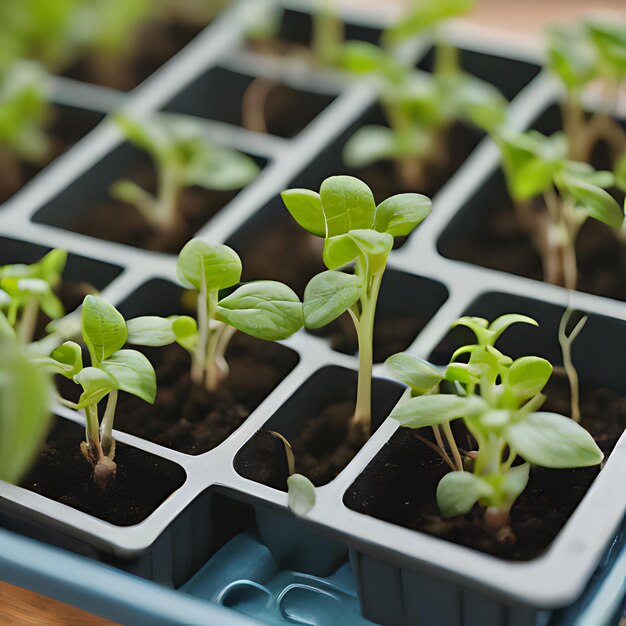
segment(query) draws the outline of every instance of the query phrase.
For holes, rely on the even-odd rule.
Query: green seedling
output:
[[[590,217],[620,231],[624,218],[623,210],[607,189],[614,185],[615,177],[611,172],[594,170],[589,164],[568,160],[568,145],[566,137],[559,132],[549,137],[535,131],[522,132],[502,131],[495,138],[502,152],[504,171],[509,192],[519,210],[522,225],[529,224],[535,243],[542,257],[546,282],[562,285],[571,290],[576,289],[578,278],[575,244],[581,228]],[[531,215],[526,215],[527,202],[542,196],[547,209],[539,221]]]
[[[6,322],[21,344],[30,344],[33,340],[40,311],[53,320],[64,316],[64,308],[54,291],[60,281],[67,260],[67,251],[54,249],[37,262],[30,265],[19,264],[0,266],[0,313],[4,313]]]
[[[53,351],[48,359],[42,360],[42,364],[55,373],[64,376],[83,388],[78,403],[59,398],[63,405],[73,409],[84,411],[86,424],[86,439],[81,444],[81,452],[94,468],[94,479],[100,487],[107,487],[115,476],[117,467],[115,461],[115,441],[112,434],[119,393],[123,391],[150,403],[154,402],[156,394],[156,379],[154,369],[148,360],[141,352],[123,348],[129,338],[129,331],[123,316],[110,304],[98,296],[87,295],[82,306],[82,337],[89,353],[90,365],[84,365],[81,346],[72,341],[65,342]],[[99,415],[99,406],[106,398],[106,405],[101,421]]]
[[[5,168],[20,181],[21,173],[18,167],[17,158],[35,164],[42,164],[48,157],[51,149],[50,141],[45,129],[49,111],[49,105],[46,88],[47,75],[43,68],[36,63],[28,61],[15,61],[8,66],[0,69],[0,160]]]
[[[49,377],[45,371],[34,363],[23,346],[16,342],[11,329],[0,311],[0,480],[18,484],[34,461],[48,431],[51,417],[50,404],[52,397],[52,385]]]
[[[316,500],[315,486],[308,478],[301,474],[296,473],[295,466],[295,458],[290,444],[284,436],[275,431],[269,431],[270,434],[278,440],[283,445],[288,469],[287,488],[288,492],[288,507],[298,516],[304,516],[315,506]]]
[[[371,430],[371,390],[373,359],[373,329],[379,291],[394,237],[407,235],[430,214],[431,202],[427,197],[417,194],[399,194],[389,198],[377,206],[370,188],[360,180],[349,176],[333,176],[322,182],[319,193],[304,189],[290,189],[281,194],[284,202],[291,215],[301,226],[314,235],[324,237],[323,260],[328,269],[313,278],[307,285],[304,295],[304,322],[307,328],[319,328],[329,323],[347,311],[352,318],[358,338],[359,366],[357,400],[351,426],[362,429],[368,437]],[[354,273],[339,270],[349,267]]]
[[[418,189],[428,182],[428,167],[444,163],[447,155],[445,139],[450,126],[456,121],[462,121],[484,130],[491,132],[504,122],[507,101],[495,87],[461,70],[456,48],[440,41],[437,45],[435,66],[433,74],[420,71],[401,61],[390,51],[365,42],[351,41],[343,45],[341,59],[343,68],[356,75],[372,75],[375,79],[379,94],[379,98],[388,126],[374,125],[361,127],[346,144],[343,155],[345,163],[352,168],[361,168],[381,160],[394,160],[399,178],[406,189]],[[416,29],[420,30],[433,25],[471,6],[471,2],[421,2],[413,16],[386,33],[385,39],[394,42]]]
[[[620,90],[626,79],[626,22],[615,19],[588,17],[572,27],[551,27],[548,37],[547,66],[560,80],[566,93],[562,107],[564,127],[569,143],[569,158],[587,162],[595,145],[601,140],[609,146],[614,161],[621,155],[626,145],[626,136],[622,128],[613,118],[616,112]],[[603,107],[587,118],[583,109],[582,98],[585,89],[593,83],[603,89]]]
[[[181,192],[192,185],[215,190],[233,190],[242,188],[257,176],[259,169],[253,159],[235,150],[218,146],[202,136],[202,131],[195,122],[160,115],[141,122],[119,114],[115,119],[129,141],[149,154],[153,161],[157,172],[157,194],[153,195],[131,180],[116,181],[111,188],[111,195],[122,201],[134,205],[148,222],[161,229],[171,228],[179,219],[178,207]]]
[[[230,341],[237,330],[254,337],[265,340],[285,340],[303,327],[302,304],[296,294],[284,284],[274,281],[255,281],[243,284],[227,295],[220,294],[221,290],[229,290],[239,283],[242,271],[241,260],[234,250],[224,245],[216,244],[200,239],[193,239],[184,246],[179,256],[176,269],[178,278],[183,286],[197,292],[197,319],[186,316],[171,319],[170,340],[164,334],[161,342],[149,345],[163,345],[175,340],[192,355],[191,377],[194,383],[205,386],[209,391],[215,391],[228,374],[229,370],[225,355]],[[141,329],[137,326],[132,329],[133,337]]]
[[[408,385],[411,390],[411,398],[399,403],[390,415],[403,426],[416,429],[427,427],[449,427],[452,420],[461,419],[476,443],[478,449],[466,454],[465,462],[443,477],[437,488],[437,502],[444,518],[467,514],[478,502],[484,509],[484,522],[487,529],[501,537],[510,536],[510,508],[527,485],[531,464],[548,468],[574,468],[598,465],[603,459],[603,454],[589,433],[572,419],[555,413],[538,411],[545,400],[542,392],[552,373],[552,366],[546,359],[533,356],[525,356],[514,360],[500,352],[494,345],[502,333],[514,323],[538,324],[532,319],[523,315],[509,314],[490,322],[482,318],[462,317],[454,324],[468,327],[476,335],[476,343],[463,346],[455,351],[448,366],[441,372],[421,360],[406,354],[392,356],[387,363],[400,381]],[[446,383],[452,387],[454,393],[438,393],[440,383]],[[439,442],[441,457],[450,459],[443,445]],[[450,446],[453,454],[459,451],[452,436]],[[524,463],[515,463],[522,458]]]

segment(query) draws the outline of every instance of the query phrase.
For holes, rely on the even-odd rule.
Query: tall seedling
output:
[[[358,179],[348,176],[333,176],[322,182],[319,193],[304,189],[292,189],[281,193],[284,203],[295,220],[304,228],[313,234],[324,238],[323,261],[328,269],[311,279],[304,292],[304,323],[307,328],[321,328],[347,311],[353,320],[358,340],[359,358],[358,389],[352,427],[361,429],[368,437],[371,431],[371,395],[373,356],[373,334],[376,309],[381,282],[395,237],[408,235],[430,213],[431,203],[425,196],[417,194],[400,194],[389,198],[377,206],[370,188]],[[353,272],[339,271],[347,267]]]

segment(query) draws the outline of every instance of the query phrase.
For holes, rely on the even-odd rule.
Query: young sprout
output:
[[[15,339],[12,329],[0,311],[0,480],[17,484],[30,467],[42,445],[48,430],[51,418],[50,403],[52,396],[52,387],[50,378],[43,369],[34,363],[25,349]]]
[[[338,12],[337,0],[320,0],[317,8],[312,15],[313,21],[312,46],[313,56],[316,63],[321,66],[332,66],[336,64],[339,56],[344,36],[344,26]]]
[[[403,186],[408,189],[418,189],[428,182],[428,167],[445,161],[446,151],[444,141],[447,131],[455,121],[463,121],[490,132],[494,130],[505,120],[506,100],[495,87],[462,71],[459,65],[455,48],[441,42],[437,44],[434,74],[420,71],[398,60],[391,52],[368,43],[353,41],[343,45],[341,60],[343,67],[353,74],[369,74],[375,77],[380,101],[388,126],[374,125],[361,127],[350,139],[345,146],[343,157],[349,167],[360,168],[383,159],[393,160]],[[426,2],[419,5],[414,14],[415,22],[404,22],[386,33],[386,39],[394,41],[405,33],[404,29],[430,26],[471,4],[467,2]]]
[[[38,317],[40,310],[52,321],[65,315],[63,305],[54,292],[59,282],[66,263],[67,251],[56,249],[50,252],[37,262],[30,265],[19,264],[0,266],[0,313],[4,311],[6,316],[6,322],[14,329],[17,339],[23,344],[28,344],[33,341]]]
[[[552,374],[552,366],[546,359],[533,356],[526,356],[513,360],[493,346],[501,334],[514,323],[537,324],[532,318],[509,313],[489,323],[485,318],[462,317],[454,324],[469,327],[476,335],[476,343],[457,348],[446,370],[438,374],[436,368],[426,368],[423,362],[408,355],[396,355],[387,361],[399,380],[410,386],[412,397],[398,404],[391,414],[401,425],[410,428],[449,426],[452,420],[461,419],[479,448],[468,454],[463,467],[457,467],[442,478],[437,488],[437,502],[444,518],[467,514],[478,503],[484,507],[485,528],[503,538],[510,537],[510,509],[527,484],[531,464],[549,468],[574,468],[598,465],[604,457],[590,434],[573,420],[555,413],[538,411],[545,400],[542,391]],[[423,389],[433,389],[443,382],[449,383],[454,393],[423,393]],[[440,443],[442,456],[449,456]],[[467,356],[467,362],[459,361],[462,356]],[[524,463],[514,464],[519,457]]]
[[[32,61],[15,61],[0,70],[0,162],[19,179],[21,175],[17,167],[16,159],[21,159],[34,164],[42,164],[50,153],[50,142],[44,127],[48,117],[49,107],[46,89],[47,76],[43,67]]]
[[[303,324],[302,304],[295,293],[284,284],[274,281],[255,281],[244,284],[225,296],[219,292],[233,287],[239,283],[242,271],[241,260],[234,250],[226,246],[194,238],[181,250],[177,263],[177,276],[182,285],[197,292],[197,320],[190,317],[169,318],[170,326],[164,329],[163,337],[155,337],[151,344],[149,337],[140,335],[146,322],[149,335],[152,318],[140,318],[131,325],[131,342],[138,338],[146,345],[162,345],[176,341],[192,355],[191,377],[194,383],[205,386],[209,391],[215,391],[227,376],[229,371],[225,356],[230,341],[237,329],[256,338],[267,340],[281,340],[287,338],[302,328]]]
[[[427,197],[417,194],[401,194],[393,196],[376,206],[371,190],[364,182],[349,176],[336,176],[325,179],[318,193],[304,189],[290,189],[281,194],[285,204],[294,219],[304,228],[313,234],[324,238],[323,261],[328,269],[311,279],[304,292],[304,323],[307,328],[321,328],[348,310],[357,332],[359,355],[359,368],[356,406],[351,427],[360,428],[367,437],[371,431],[371,390],[373,359],[373,334],[377,300],[388,257],[393,245],[394,237],[407,235],[430,214],[431,202]],[[339,270],[346,267],[352,268],[353,274]]]
[[[115,441],[112,434],[119,392],[122,391],[136,396],[149,403],[153,403],[156,395],[156,379],[153,367],[143,354],[135,350],[123,348],[129,338],[127,325],[122,315],[110,304],[98,296],[87,295],[82,306],[82,336],[89,354],[90,366],[84,365],[81,347],[73,341],[66,342],[54,350],[45,363],[51,370],[71,380],[82,387],[83,391],[76,403],[59,398],[61,403],[71,408],[84,411],[86,423],[86,439],[81,444],[81,452],[94,468],[94,478],[99,487],[107,487],[116,474],[115,451]],[[99,407],[106,398],[106,405],[101,421],[99,415]]]
[[[259,174],[259,168],[253,159],[233,149],[218,146],[202,136],[202,131],[194,121],[160,115],[141,121],[117,114],[116,121],[130,142],[148,153],[153,160],[157,173],[157,189],[156,197],[131,180],[116,181],[111,188],[111,193],[115,198],[133,205],[139,210],[148,223],[165,230],[174,226],[179,218],[178,210],[180,193],[185,189],[194,185],[213,190],[233,190],[243,188]]]
[[[624,213],[618,202],[605,190],[615,184],[612,172],[595,170],[589,164],[568,160],[567,138],[559,132],[549,137],[535,131],[522,133],[504,130],[494,136],[502,152],[504,171],[509,192],[522,216],[522,224],[529,222],[523,212],[527,202],[536,197],[543,197],[547,209],[543,216],[543,222],[532,221],[535,242],[542,257],[545,281],[554,284],[561,284],[571,290],[576,289],[578,276],[575,245],[580,229],[589,218],[602,222],[614,229],[620,230],[624,219]]]
[[[562,106],[564,126],[569,142],[569,157],[574,159],[587,162],[594,147],[600,139],[610,146],[613,161],[622,153],[626,144],[626,136],[622,128],[613,118],[617,107],[619,91],[626,78],[626,21],[602,18],[586,18],[572,28],[552,27],[549,32],[547,66],[560,80],[565,91],[565,98]],[[582,104],[582,96],[585,90],[593,81],[603,86],[603,108],[586,119]]]

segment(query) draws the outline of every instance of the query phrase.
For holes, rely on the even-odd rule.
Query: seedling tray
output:
[[[176,476],[170,491],[146,518],[130,526],[116,525],[19,487],[0,484],[0,538],[55,566],[38,568],[35,563],[20,565],[17,549],[4,554],[2,577],[23,585],[55,590],[53,595],[132,624],[161,608],[169,623],[196,623],[199,610],[206,610],[203,623],[247,623],[246,618],[190,597],[187,591],[233,537],[254,527],[280,567],[322,579],[334,575],[348,556],[363,619],[388,624],[474,624],[534,626],[559,617],[551,611],[575,604],[615,539],[626,508],[622,479],[626,471],[626,436],[622,436],[601,473],[544,554],[528,562],[508,562],[359,512],[350,506],[351,494],[399,429],[387,416],[404,389],[386,378],[383,366],[375,365],[374,404],[376,432],[335,480],[317,489],[317,506],[302,520],[288,512],[285,492],[245,478],[239,456],[259,429],[268,426],[289,435],[299,429],[299,408],[315,402],[322,389],[350,385],[356,375],[357,357],[333,349],[327,339],[302,332],[281,344],[297,363],[233,434],[217,447],[199,454],[186,454],[119,430],[114,433],[118,443],[156,458]],[[251,233],[285,223],[289,218],[277,194],[293,186],[316,188],[326,176],[344,172],[339,150],[355,128],[378,117],[374,87],[366,81],[348,81],[331,72],[314,71],[300,61],[260,57],[244,47],[245,27],[257,19],[262,3],[236,3],[140,87],[128,95],[60,79],[56,89],[71,106],[105,112],[120,109],[140,117],[161,109],[170,115],[196,115],[206,136],[254,156],[263,166],[262,174],[204,225],[197,234],[235,246],[245,260],[253,246]],[[556,323],[569,298],[562,288],[455,260],[438,250],[468,199],[480,190],[499,167],[499,152],[490,141],[477,135],[471,154],[433,196],[433,215],[390,257],[380,317],[408,308],[421,322],[401,348],[425,357],[443,358],[449,325],[465,312],[487,317],[512,310],[537,317],[543,330],[532,338],[534,352],[556,360]],[[68,225],[136,158],[111,121],[105,120],[0,208],[1,256],[32,258],[34,248],[64,247],[80,262],[76,266],[96,273],[92,280],[125,315],[170,313],[175,291],[175,257],[71,232]],[[520,129],[529,127],[561,97],[556,85],[539,70],[535,54],[465,28],[447,34],[460,47],[467,69],[499,86],[511,99],[510,122]],[[619,301],[576,291],[569,304],[590,314],[590,323],[576,345],[574,356],[583,383],[600,382],[624,394],[622,355],[626,353],[626,306]],[[242,87],[253,76],[279,78],[293,89],[310,94],[315,104],[311,121],[291,138],[256,133],[240,129],[235,111]],[[347,13],[350,35],[375,41],[384,24],[360,14]],[[307,2],[284,2],[290,33],[307,32]],[[401,52],[427,69],[429,41],[416,41]],[[623,557],[605,562],[606,579],[615,585],[614,571],[624,571]],[[18,532],[92,558],[88,560],[9,533]],[[70,410],[57,409],[60,424],[82,424],[82,418]],[[91,591],[89,573],[113,584]],[[511,346],[513,351],[529,347],[524,336]],[[73,563],[85,578],[68,575]],[[30,586],[26,572],[38,573]],[[164,602],[149,604],[161,592]],[[599,345],[611,347],[598,355]]]

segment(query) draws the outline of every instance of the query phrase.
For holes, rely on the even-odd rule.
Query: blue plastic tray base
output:
[[[48,596],[127,625],[174,626],[180,625],[225,626],[258,626],[262,624],[372,624],[360,616],[350,570],[344,565],[330,577],[320,578],[279,570],[254,532],[243,533],[224,546],[182,589],[176,591],[89,559],[0,528],[0,579]],[[626,590],[626,539],[623,526],[622,533],[613,545],[580,601],[568,609],[554,613],[549,626],[614,626],[620,621]]]
[[[236,536],[213,556],[206,564],[181,590],[186,593],[221,605],[261,620],[268,625],[277,626],[296,624],[319,626],[331,624],[349,624],[357,626],[365,626],[373,624],[361,616],[353,577],[348,562],[342,565],[329,577],[319,577],[281,569],[266,546],[260,540],[256,531],[251,530]]]

